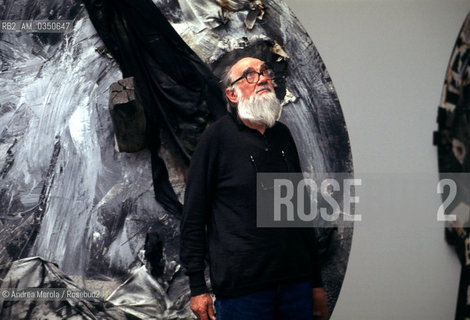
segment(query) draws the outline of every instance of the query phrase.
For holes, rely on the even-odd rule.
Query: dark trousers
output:
[[[217,298],[215,303],[217,320],[308,320],[312,320],[313,316],[312,284],[309,282],[304,282],[285,285],[280,285],[272,289],[261,291],[247,295],[235,298]]]

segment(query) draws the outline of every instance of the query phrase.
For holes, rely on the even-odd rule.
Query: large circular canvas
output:
[[[0,118],[0,208],[1,234],[0,261],[5,265],[1,271],[13,282],[20,269],[42,270],[56,275],[61,282],[69,275],[81,287],[96,288],[113,294],[107,299],[123,311],[143,319],[151,315],[164,319],[183,319],[191,317],[187,280],[180,270],[178,254],[179,220],[155,201],[149,150],[132,153],[120,153],[115,151],[113,128],[108,108],[109,86],[123,77],[115,59],[106,51],[83,4],[68,0],[41,2],[25,0],[2,2],[0,10],[1,20],[50,19],[74,19],[73,31],[67,34],[1,33]],[[326,68],[310,38],[284,2],[277,0],[260,1],[154,0],[155,4],[181,37],[217,77],[223,69],[240,57],[249,55],[270,61],[278,72],[276,94],[283,102],[282,122],[289,127],[296,142],[304,171],[312,173],[337,172],[352,173],[353,169],[348,136],[339,101]],[[322,273],[332,312],[340,291],[347,265],[353,230],[340,225],[335,229],[318,229],[318,238],[323,250]],[[180,198],[184,189],[184,174],[187,167],[173,152],[172,140],[162,134],[161,158],[165,160],[172,186]],[[156,243],[162,246],[161,271],[155,279],[146,270],[145,240],[150,230],[160,236]],[[124,301],[139,300],[140,306],[127,308]],[[45,261],[21,259],[40,255]]]
[[[437,117],[438,129],[434,136],[434,144],[437,145],[439,170],[441,179],[449,179],[454,182],[454,194],[450,187],[443,189],[443,205],[452,200],[446,209],[446,213],[456,217],[455,221],[450,220],[446,221],[445,234],[447,242],[454,247],[462,266],[455,319],[467,319],[470,315],[469,301],[470,271],[470,258],[468,251],[470,240],[470,200],[470,188],[470,159],[469,155],[470,145],[469,135],[470,131],[469,113],[470,107],[470,70],[469,66],[470,60],[470,15],[468,15],[461,28],[451,55],[445,76],[443,89]]]

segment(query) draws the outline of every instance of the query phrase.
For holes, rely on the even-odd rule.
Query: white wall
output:
[[[470,8],[470,2],[461,0],[367,0],[285,0],[307,30],[330,73],[340,101],[350,136],[354,165],[357,176],[374,177],[379,180],[378,186],[374,186],[374,179],[364,179],[363,194],[358,210],[363,216],[363,221],[356,224],[349,264],[342,290],[331,319],[375,320],[384,319],[454,319],[460,269],[455,253],[444,241],[444,225],[437,222],[436,211],[441,201],[435,189],[438,176],[436,147],[432,146],[432,132],[437,129],[436,118],[446,68],[459,30]],[[383,187],[386,176],[393,180],[393,186],[383,191],[393,193],[400,187],[397,181],[403,181],[405,190],[411,190],[399,201],[387,196],[367,198],[369,190]]]

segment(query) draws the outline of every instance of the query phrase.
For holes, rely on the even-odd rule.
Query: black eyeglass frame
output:
[[[274,72],[273,70],[268,68],[264,68],[264,69],[259,72],[258,72],[254,70],[248,70],[243,73],[242,76],[232,82],[231,82],[230,86],[232,86],[237,82],[243,79],[244,77],[247,82],[247,83],[252,84],[257,83],[262,75],[268,76],[269,80],[274,80]],[[250,73],[255,73],[257,74],[257,78],[256,81],[252,81],[250,82],[247,77],[247,75]],[[271,73],[270,75],[267,73]]]

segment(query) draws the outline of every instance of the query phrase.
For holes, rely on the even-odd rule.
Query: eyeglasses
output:
[[[258,82],[261,75],[263,75],[269,80],[273,80],[274,78],[274,72],[270,69],[265,69],[258,72],[251,70],[244,72],[242,76],[235,80],[230,84],[231,86],[235,84],[237,82],[245,78],[246,80],[249,84],[253,84]]]

